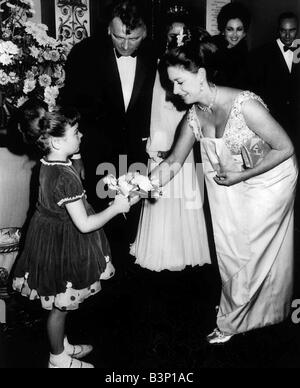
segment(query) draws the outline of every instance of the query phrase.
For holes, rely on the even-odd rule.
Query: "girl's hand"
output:
[[[130,204],[131,206],[137,204],[141,199],[141,198],[139,194],[134,194],[130,196]]]
[[[213,178],[218,185],[229,186],[230,186],[234,185],[243,181],[243,177],[242,172],[227,171],[223,171],[218,174]]]
[[[112,204],[116,209],[118,213],[128,213],[130,209],[131,204],[130,202],[130,198],[128,197],[126,197],[120,194],[117,194]]]

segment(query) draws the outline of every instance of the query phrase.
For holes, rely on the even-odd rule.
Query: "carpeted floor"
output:
[[[85,360],[104,370],[115,370],[132,371],[141,369],[166,371],[195,370],[202,368],[213,368],[292,367],[296,368],[300,366],[300,324],[296,324],[290,319],[281,324],[234,337],[229,343],[219,346],[212,346],[206,343],[205,337],[215,326],[215,307],[218,303],[220,284],[217,268],[209,264],[201,268],[189,268],[181,272],[153,273],[139,269],[128,259],[128,271],[122,278],[117,276],[105,282],[101,292],[84,303],[79,310],[70,314],[68,320],[68,330],[70,342],[94,344],[94,351]],[[1,325],[0,346],[0,368],[46,368],[48,359],[48,346],[45,328],[45,320],[47,313],[42,310],[38,301],[31,302],[17,294],[12,294],[7,301],[7,325]],[[300,284],[296,281],[295,299],[300,299]],[[299,269],[295,276],[299,280]]]

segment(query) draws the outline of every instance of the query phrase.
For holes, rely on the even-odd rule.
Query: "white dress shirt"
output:
[[[127,56],[129,57],[121,56],[119,59],[116,55],[117,64],[121,81],[125,110],[126,112],[130,101],[134,84],[136,68],[137,58],[135,57]]]
[[[278,37],[277,42],[277,43],[281,51],[287,65],[290,73],[291,73],[292,69],[293,60],[294,54],[295,53],[290,50],[289,50],[285,52],[284,49],[284,45]],[[294,43],[293,43],[291,47],[293,47]]]

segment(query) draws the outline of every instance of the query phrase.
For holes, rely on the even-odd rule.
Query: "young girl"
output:
[[[110,248],[102,227],[117,214],[129,212],[130,206],[128,199],[118,195],[110,206],[96,215],[86,200],[84,191],[78,174],[68,158],[78,152],[82,135],[78,130],[78,113],[71,109],[58,109],[50,113],[36,103],[24,109],[20,128],[26,140],[38,146],[45,155],[41,160],[39,200],[28,230],[24,249],[17,263],[13,287],[32,300],[40,297],[42,307],[50,311],[47,323],[47,328],[51,351],[48,368],[93,368],[93,365],[78,360],[92,351],[92,345],[70,345],[65,335],[65,322],[68,311],[77,309],[84,300],[100,291],[100,280],[110,260]]]

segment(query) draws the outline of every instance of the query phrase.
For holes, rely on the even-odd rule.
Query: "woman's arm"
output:
[[[195,137],[187,121],[186,117],[181,124],[180,133],[178,138],[170,154],[160,165],[153,169],[149,175],[151,179],[159,180],[159,185],[163,186],[173,179],[174,176],[178,173],[182,166],[185,160],[189,154],[195,142]]]
[[[80,232],[85,233],[89,233],[94,231],[102,227],[109,221],[118,214],[128,212],[131,204],[128,198],[121,195],[117,195],[111,206],[99,213],[92,215],[88,216],[82,200],[80,200],[66,204],[66,208],[73,222]]]
[[[294,154],[294,148],[292,143],[287,134],[275,119],[271,116],[267,110],[259,101],[253,100],[249,100],[242,105],[242,112],[247,126],[270,146],[271,150],[259,164],[253,168],[244,170],[244,171],[235,173],[226,171],[220,174],[214,180],[219,184],[229,186],[241,182],[270,170],[286,160]]]

